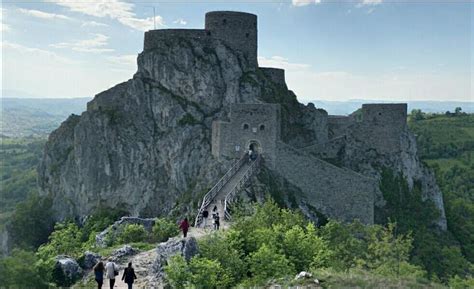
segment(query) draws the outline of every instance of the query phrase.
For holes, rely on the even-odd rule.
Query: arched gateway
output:
[[[275,156],[277,143],[280,139],[280,106],[277,104],[232,104],[230,110],[229,121],[222,121],[218,120],[213,122],[212,131],[212,151],[213,155],[219,158],[238,158],[250,150],[254,151],[261,155],[271,167]]]

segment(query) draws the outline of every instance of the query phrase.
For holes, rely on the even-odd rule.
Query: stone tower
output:
[[[250,65],[256,68],[258,67],[257,58],[257,16],[253,14],[240,12],[226,11],[215,11],[206,13],[205,18],[205,30],[209,31],[212,37],[223,41],[228,44],[231,48],[243,52],[248,60]]]

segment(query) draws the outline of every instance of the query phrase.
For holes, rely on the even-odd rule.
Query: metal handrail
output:
[[[202,220],[202,214],[203,210],[207,207],[222,188],[240,168],[246,160],[246,153],[240,159],[235,162],[232,166],[224,175],[206,194],[203,198],[202,202],[195,220],[195,227],[199,226]]]
[[[225,198],[224,205],[224,218],[227,220],[231,220],[231,216],[229,208],[236,194],[241,191],[241,190],[247,182],[253,175],[256,171],[260,162],[260,155],[258,155],[256,160],[251,164],[239,181],[226,196]]]

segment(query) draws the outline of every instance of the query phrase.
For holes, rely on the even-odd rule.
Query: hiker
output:
[[[202,212],[203,222],[203,228],[205,228],[207,224],[207,219],[209,215],[209,212],[206,210]]]
[[[110,261],[106,264],[105,268],[106,270],[106,277],[109,278],[110,289],[113,289],[115,282],[115,276],[119,275],[119,271],[118,267],[114,262]]]
[[[213,209],[214,214],[217,210],[217,205],[215,205]]]
[[[183,218],[185,219],[180,223],[180,228],[183,232],[183,237],[186,238],[188,230],[190,226],[187,218]]]
[[[214,221],[214,228],[215,230],[219,230],[220,222],[219,217],[219,213],[217,212],[213,215]]]
[[[94,266],[95,281],[96,281],[98,285],[98,289],[101,289],[103,284],[103,278],[105,269],[104,265],[102,261],[100,261],[100,262],[95,265],[97,266]]]
[[[122,281],[123,281],[128,285],[128,289],[132,289],[133,284],[135,279],[137,279],[137,277],[135,274],[134,269],[132,266],[132,262],[128,262],[128,267],[124,269],[124,272],[122,277]]]

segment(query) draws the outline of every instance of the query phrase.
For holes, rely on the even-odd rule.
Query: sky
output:
[[[64,98],[69,97],[90,97],[132,77],[136,69],[136,57],[142,51],[144,31],[152,29],[181,28],[204,28],[204,13],[216,10],[228,10],[249,12],[258,15],[258,60],[260,66],[285,68],[288,87],[294,91],[300,101],[362,99],[392,101],[432,100],[445,101],[474,101],[474,63],[473,54],[474,4],[469,1],[428,1],[368,0],[338,1],[331,0],[253,1],[179,1],[70,0],[20,1],[3,0],[1,9],[2,87],[3,96]]]

